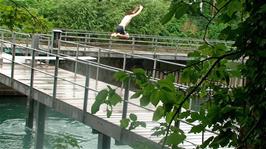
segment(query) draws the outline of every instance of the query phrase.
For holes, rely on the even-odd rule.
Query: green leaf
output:
[[[129,116],[129,117],[133,122],[137,121],[137,116],[136,115],[131,113]]]
[[[170,112],[173,108],[173,104],[171,103],[165,103],[164,102],[163,107],[165,111],[166,112]]]
[[[158,90],[154,90],[151,94],[150,100],[153,105],[156,106],[157,106],[158,102],[159,104],[160,96],[160,92]]]
[[[116,104],[121,102],[122,100],[122,98],[116,93],[114,93],[109,99],[110,102],[112,106],[115,106]]]
[[[145,70],[140,68],[135,68],[134,70],[133,68],[133,73],[136,75],[145,75]]]
[[[107,97],[108,93],[108,91],[107,90],[103,90],[99,92],[96,97],[95,101],[92,106],[91,111],[92,114],[94,114],[99,111],[99,109],[102,103],[103,104],[104,103]]]
[[[129,125],[130,120],[128,119],[124,119],[120,120],[120,126],[123,128],[127,128]]]
[[[179,115],[180,120],[181,119],[186,118],[192,113],[188,110],[184,112],[181,112]]]
[[[189,9],[188,10],[189,7],[187,6],[189,5],[183,2],[179,3],[179,5],[177,7],[177,9],[175,13],[175,17],[176,19],[180,19],[184,14],[186,14]]]
[[[205,129],[204,125],[200,124],[199,125],[193,126],[189,132],[190,133],[199,133],[205,130]]]
[[[175,87],[172,80],[165,79],[163,80],[159,80],[158,83],[161,89],[163,89],[167,91],[171,91],[170,92],[175,90]]]
[[[170,122],[174,115],[174,112],[168,112],[166,115],[166,122],[169,123],[170,123]]]
[[[94,114],[98,112],[101,105],[101,104],[95,102],[95,104],[94,102],[91,108],[91,113]]]
[[[147,106],[150,102],[150,98],[146,96],[142,96],[140,99],[140,105],[143,106]]]
[[[200,16],[201,11],[200,13],[200,7],[199,3],[194,3],[191,5],[186,6],[189,7],[187,8],[191,10],[188,12],[194,16]]]
[[[146,123],[141,121],[140,123],[139,121],[139,125],[142,127],[146,128]]]
[[[209,137],[207,140],[206,140],[199,146],[202,148],[206,148],[212,140],[213,140],[214,136]]]
[[[160,97],[161,101],[165,104],[171,104],[172,105],[177,103],[178,101],[177,102],[175,91],[173,92],[167,91],[162,89],[160,92]]]
[[[233,14],[238,11],[242,11],[241,10],[242,5],[240,0],[232,0],[231,4],[229,5],[228,6],[227,13],[229,17],[232,17]]]
[[[109,92],[107,91],[109,90],[103,89],[105,90],[101,90],[97,95],[95,99],[96,101],[94,102],[100,103],[104,103],[104,101],[105,101],[107,97]]]
[[[122,71],[120,71],[116,73],[115,74],[114,76],[117,81],[126,81],[124,80],[128,79],[128,75],[124,72]]]
[[[201,117],[199,113],[197,112],[193,112],[191,113],[191,117],[194,121],[198,120],[201,120]]]
[[[172,4],[169,11],[168,12],[163,18],[161,21],[163,25],[164,24],[165,24],[171,20],[171,19],[174,15],[176,11],[176,8],[174,7],[177,7]]]
[[[167,138],[166,144],[169,145],[177,145],[181,143],[185,140],[186,136],[182,133],[181,134],[177,133],[174,133],[170,134]]]
[[[153,121],[157,121],[161,119],[164,115],[164,108],[161,106],[157,107],[157,108],[153,115]]]

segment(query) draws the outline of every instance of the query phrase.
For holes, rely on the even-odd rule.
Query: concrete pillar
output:
[[[99,133],[98,136],[98,149],[110,149],[110,145],[111,141],[110,137],[105,135],[101,133]]]
[[[46,106],[43,104],[39,102],[37,102],[36,109],[36,134],[35,149],[42,149],[43,147],[44,136],[45,124],[46,110]]]

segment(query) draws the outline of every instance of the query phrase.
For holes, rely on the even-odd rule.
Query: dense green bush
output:
[[[204,26],[208,23],[203,17],[186,15],[179,18],[173,18],[166,24],[162,24],[162,20],[169,10],[170,0],[144,0],[146,1],[138,0],[123,1],[113,0],[104,0],[100,2],[96,0],[28,0],[14,0],[18,4],[18,7],[11,1],[7,0],[1,0],[0,4],[9,5],[14,8],[18,8],[19,9],[10,9],[8,12],[4,9],[8,7],[1,7],[0,10],[2,13],[0,18],[11,17],[12,18],[15,10],[19,10],[21,12],[16,19],[2,19],[3,20],[13,20],[13,22],[1,22],[1,25],[8,24],[21,31],[34,32],[40,32],[43,28],[43,31],[51,30],[52,28],[73,29],[93,31],[104,32],[113,32],[125,14],[127,12],[137,5],[142,4],[144,8],[140,15],[134,18],[131,23],[127,26],[126,30],[131,34],[139,34],[156,35],[186,37],[202,37],[204,30]],[[210,38],[218,38],[218,32],[226,26],[224,25],[211,25],[208,34]],[[38,25],[38,21],[35,21],[31,15],[26,15],[27,13],[24,8],[27,8],[33,15],[38,16],[39,24],[46,24],[46,26]],[[210,15],[206,8],[205,14],[206,16]],[[25,22],[22,20],[28,20]]]

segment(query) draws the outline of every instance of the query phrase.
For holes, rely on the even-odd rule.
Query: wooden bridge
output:
[[[145,57],[138,54],[113,51],[112,52],[122,55],[124,59],[122,68],[119,68],[102,64],[100,60],[103,51],[110,51],[110,49],[98,48],[97,57],[83,60],[78,53],[81,47],[88,49],[93,47],[83,43],[77,43],[72,41],[56,40],[52,40],[52,36],[36,35],[31,39],[28,35],[14,32],[2,31],[1,38],[1,51],[5,48],[12,48],[11,55],[1,52],[2,62],[0,65],[0,83],[13,88],[19,92],[28,96],[28,115],[26,125],[33,129],[33,115],[36,115],[36,139],[35,148],[39,149],[42,148],[42,143],[45,126],[45,108],[50,107],[59,112],[67,116],[82,122],[98,132],[98,149],[106,149],[110,148],[110,137],[115,139],[120,143],[132,146],[143,143],[151,148],[157,149],[162,148],[159,142],[162,137],[153,136],[153,127],[161,125],[157,122],[152,121],[152,115],[155,108],[151,106],[145,107],[141,107],[138,100],[134,100],[127,98],[134,93],[127,87],[115,86],[101,81],[98,77],[101,72],[110,72],[110,74],[120,71],[132,72],[126,71],[125,67],[128,58],[135,57],[140,57],[149,59],[154,61],[154,69],[158,62],[181,67],[184,65],[149,57]],[[117,88],[117,92],[123,97],[123,102],[114,108],[112,116],[109,118],[106,117],[107,113],[106,107],[102,106],[99,112],[94,115],[90,113],[92,104],[97,94],[100,90],[105,89],[108,85]],[[130,131],[124,129],[119,126],[122,118],[128,117],[129,113],[133,113],[138,116],[138,120],[146,122],[146,128],[140,128]],[[179,147],[190,148],[194,148],[211,135],[215,135],[207,130],[202,134],[188,134],[186,141]],[[60,53],[62,43],[72,44],[71,49],[76,51],[76,56]],[[67,61],[65,60],[74,62],[75,66],[73,71],[68,71],[60,68],[60,61]],[[181,120],[180,128],[187,134],[190,130],[192,125]],[[76,72],[77,68],[81,65],[85,66],[86,75],[81,75]],[[15,50],[19,48],[22,49],[26,56],[17,56]],[[94,78],[90,72],[93,67],[97,71]],[[152,76],[154,80],[159,79],[154,71]],[[179,84],[175,86],[185,89],[186,86]],[[53,42],[58,42],[56,48],[52,48]],[[31,45],[25,41],[32,40]],[[34,107],[37,112],[33,113]],[[46,38],[45,42],[41,41]]]

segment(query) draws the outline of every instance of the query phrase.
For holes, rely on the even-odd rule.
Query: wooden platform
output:
[[[84,92],[85,77],[80,75],[75,75],[74,73],[61,69],[58,72],[58,80],[56,100],[53,100],[53,94],[54,66],[45,64],[41,65],[37,65],[36,68],[49,74],[45,74],[41,72],[35,71],[34,78],[34,99],[48,106],[53,108],[57,111],[62,113],[77,120],[82,121],[82,115]],[[95,99],[96,92],[90,90],[87,109],[87,113],[85,117],[84,123],[88,125],[94,129],[115,139],[123,142],[127,144],[132,145],[137,142],[145,142],[155,148],[162,148],[158,143],[161,138],[150,135],[154,132],[151,129],[160,124],[152,121],[152,112],[129,104],[128,109],[128,114],[133,113],[137,115],[139,121],[145,121],[148,127],[144,128],[138,128],[131,132],[123,130],[119,127],[122,116],[122,103],[117,106],[113,109],[113,114],[110,119],[106,117],[106,107],[102,106],[99,112],[95,115],[90,114],[91,106]],[[29,93],[30,77],[30,67],[15,64],[14,80],[13,86],[10,79],[11,75],[11,63],[3,63],[0,67],[0,82],[8,86],[12,86],[15,90],[27,95]],[[123,96],[122,89],[100,81],[96,84],[96,80],[90,78],[89,83],[89,87],[96,90],[101,90],[107,88],[107,85],[117,88],[122,93],[119,95]],[[183,143],[182,147],[189,148],[195,148],[195,146],[190,143],[197,144],[201,144],[201,134],[196,135],[189,135],[187,139],[188,141]],[[181,122],[181,129],[187,132],[190,130],[191,126]],[[129,101],[139,105],[139,101],[130,99]],[[78,85],[75,85],[64,80],[73,81]],[[212,134],[205,133],[205,138]],[[134,92],[130,92],[131,96]]]

